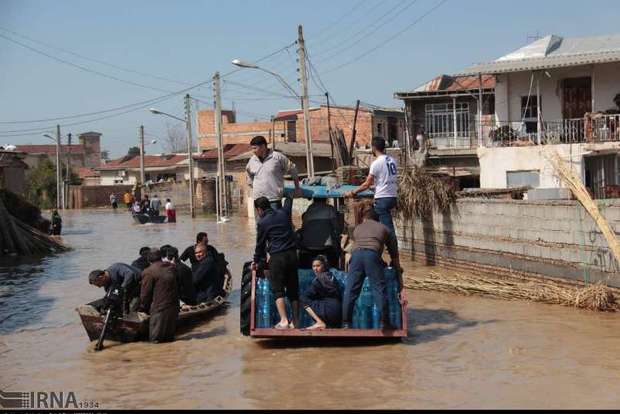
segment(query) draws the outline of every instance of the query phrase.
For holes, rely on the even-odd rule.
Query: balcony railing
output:
[[[578,143],[620,141],[620,115],[595,115],[591,117],[572,119],[545,121],[541,123],[540,144],[559,144]],[[484,145],[493,147],[538,145],[537,121],[513,122],[493,121],[489,123],[483,123],[483,130],[488,130],[488,134],[483,132]]]

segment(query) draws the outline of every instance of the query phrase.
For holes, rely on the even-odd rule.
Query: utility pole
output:
[[[220,76],[218,71],[213,77],[213,85],[215,105],[214,119],[215,123],[215,130],[217,142],[218,158],[217,181],[216,187],[220,189],[217,194],[218,200],[218,221],[227,221],[227,195],[225,177],[223,139],[221,105],[221,97]]]
[[[195,217],[194,206],[194,177],[192,153],[192,136],[191,113],[191,98],[189,94],[185,94],[185,99],[186,122],[187,136],[188,163],[189,173],[189,199],[190,214],[193,219]]]
[[[57,192],[57,197],[56,208],[61,210],[61,206],[65,204],[61,202],[61,161],[60,163],[61,140],[60,125],[56,125],[56,136],[57,140],[56,145],[56,170]]]
[[[309,104],[308,93],[305,45],[303,35],[303,29],[302,25],[298,25],[298,42],[299,50],[298,48],[302,92],[301,95],[301,102],[304,115],[304,130],[306,145],[307,167],[307,172],[309,178],[314,177],[314,170],[311,137],[309,121]]]
[[[143,186],[145,182],[144,156],[144,127],[145,126],[141,125],[139,131],[140,131],[139,136],[140,161],[140,185]]]
[[[68,203],[69,186],[71,179],[71,155],[72,133],[67,133],[68,141],[67,161],[65,177],[65,182],[63,187],[64,191],[64,198],[63,209],[68,208],[69,201]]]

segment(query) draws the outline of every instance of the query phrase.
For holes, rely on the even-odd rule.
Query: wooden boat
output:
[[[132,214],[132,216],[134,220],[137,224],[156,223],[162,223],[166,220],[166,216],[161,215],[157,216],[152,216],[145,214]]]
[[[119,318],[113,320],[106,334],[105,339],[121,342],[133,342],[148,339],[149,327],[149,315],[141,313],[131,313]],[[226,299],[232,290],[232,279],[226,274],[224,284],[224,289],[225,295],[217,297],[211,301],[198,304],[194,306],[185,305],[181,308],[178,318],[177,329],[191,321],[201,320],[205,320],[212,316],[216,310],[220,309],[227,305]],[[90,340],[93,341],[99,338],[104,323],[105,313],[101,311],[102,299],[80,306],[76,310],[80,316],[82,323]]]

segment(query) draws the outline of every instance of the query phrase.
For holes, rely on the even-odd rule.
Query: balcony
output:
[[[583,118],[547,121],[541,123],[542,129],[539,140],[536,121],[514,122],[497,121],[483,122],[483,134],[485,147],[523,146],[553,144],[608,142],[620,141],[620,115],[614,115],[594,115]]]

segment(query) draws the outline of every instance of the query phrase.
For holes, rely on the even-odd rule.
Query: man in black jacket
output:
[[[150,252],[150,248],[145,246],[146,247],[142,247],[139,251],[139,258],[135,260],[131,263],[131,267],[132,266],[141,270],[141,271],[145,269],[149,266],[148,257],[148,253]]]
[[[278,329],[293,328],[298,325],[299,318],[298,265],[295,234],[292,226],[291,215],[293,199],[287,197],[282,209],[273,210],[267,197],[260,197],[253,202],[259,218],[257,225],[257,239],[252,269],[257,270],[259,262],[265,259],[267,251],[270,255],[269,264],[269,279],[280,318],[280,322],[274,327]],[[286,313],[284,295],[289,299],[293,313],[293,322],[290,324]]]

